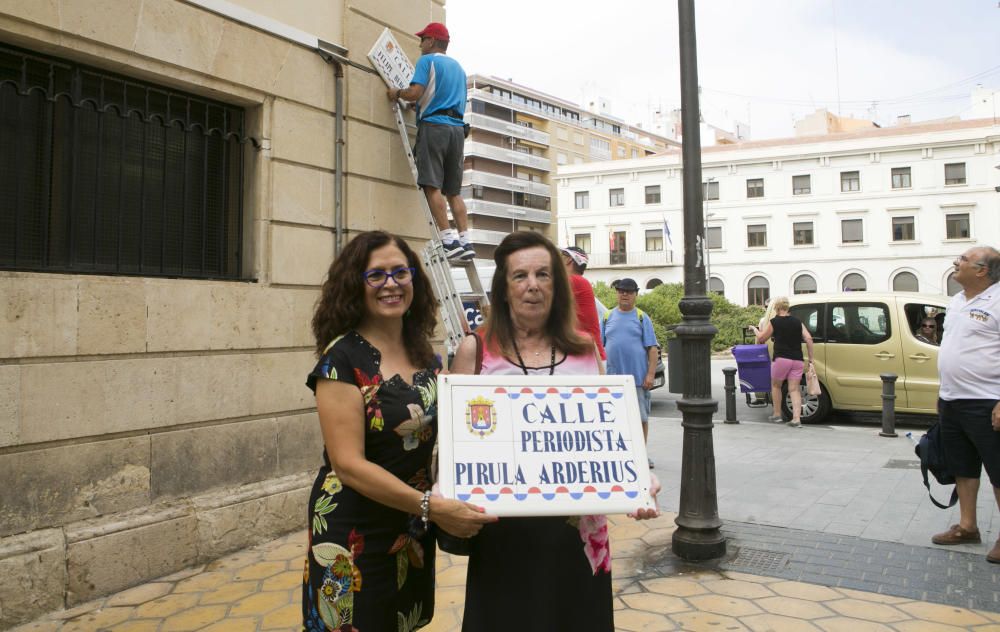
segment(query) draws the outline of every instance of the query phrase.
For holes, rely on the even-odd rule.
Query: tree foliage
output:
[[[765,310],[759,306],[750,306],[744,307],[731,303],[721,295],[709,293],[713,306],[710,320],[719,331],[713,339],[711,347],[713,351],[723,351],[743,342],[743,329],[749,325],[757,325]],[[658,341],[665,349],[667,337],[673,335],[668,333],[673,326],[681,323],[683,319],[679,308],[679,304],[684,295],[683,284],[661,284],[653,290],[638,297],[637,306],[650,315]],[[613,308],[617,303],[616,292],[603,282],[598,282],[594,287],[595,295],[606,307]]]

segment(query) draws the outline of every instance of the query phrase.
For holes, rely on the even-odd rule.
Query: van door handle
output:
[[[873,355],[878,358],[881,359],[891,359],[895,357],[895,354],[890,353],[886,351],[882,351]]]
[[[920,362],[927,361],[931,357],[923,353],[918,353],[914,354],[908,356],[909,359]]]

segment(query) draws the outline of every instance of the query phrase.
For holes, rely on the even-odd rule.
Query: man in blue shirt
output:
[[[632,375],[635,381],[644,438],[648,439],[648,419],[651,403],[651,394],[658,357],[658,344],[650,318],[635,306],[639,286],[632,278],[623,278],[611,284],[617,292],[618,306],[608,312],[602,320],[601,327],[602,340],[607,354],[607,374]],[[651,459],[648,467],[654,467]]]
[[[466,89],[466,75],[459,63],[446,55],[450,35],[444,24],[432,22],[419,32],[421,57],[417,62],[409,87],[404,89],[390,88],[387,93],[390,100],[401,99],[417,103],[417,137],[414,149],[414,155],[418,173],[418,184],[423,190],[435,222],[441,234],[446,254],[449,259],[467,261],[476,257],[468,236],[467,210],[460,193],[463,178]],[[458,230],[451,229],[446,216],[449,205]]]

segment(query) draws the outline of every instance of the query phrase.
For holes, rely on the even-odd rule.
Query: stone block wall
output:
[[[314,51],[182,0],[9,0],[0,6],[0,41],[241,106],[246,112],[248,134],[263,143],[248,159],[244,175],[246,281],[213,281],[0,271],[0,570],[0,629],[183,568],[306,526],[305,502],[323,448],[313,401],[303,381],[314,360],[310,321],[319,285],[334,254],[334,68]],[[348,233],[387,226],[417,245],[426,238],[425,224],[379,77],[348,66],[344,70],[344,225]],[[430,20],[444,21],[444,0],[361,0],[353,2],[234,0],[245,8],[348,48],[348,58],[363,64],[374,39],[388,25],[413,59],[419,54],[414,33]]]

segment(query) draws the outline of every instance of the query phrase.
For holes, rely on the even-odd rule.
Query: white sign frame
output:
[[[650,476],[633,376],[612,375],[536,376],[486,375],[442,375],[438,376],[439,488],[444,497],[460,499],[485,508],[488,513],[500,516],[530,516],[610,514],[629,513],[642,508],[656,509],[650,494]],[[481,484],[484,474],[493,484]],[[586,445],[593,449],[575,449]]]
[[[368,58],[386,84],[391,88],[406,89],[409,85],[414,73],[414,66],[400,46],[389,29],[385,28],[368,53]]]

